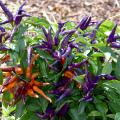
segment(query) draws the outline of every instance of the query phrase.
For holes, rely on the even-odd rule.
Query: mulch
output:
[[[35,16],[44,17],[46,17],[52,21],[62,21],[69,20],[76,21],[80,21],[81,18],[86,15],[94,17],[93,18],[93,20],[97,20],[108,19],[116,21],[120,23],[120,0],[27,0],[27,5],[26,3],[25,9],[31,14]],[[11,11],[15,12],[16,8],[25,0],[2,0],[11,10]]]

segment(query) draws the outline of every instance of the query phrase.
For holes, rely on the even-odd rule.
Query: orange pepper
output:
[[[9,72],[14,71],[14,67],[8,66],[4,66],[6,67],[0,67],[1,70],[5,72]]]
[[[51,84],[49,83],[44,83],[36,81],[35,81],[32,83],[36,86],[45,86]]]
[[[52,100],[47,96],[46,96],[44,92],[36,86],[33,86],[33,90],[38,93],[43,97],[46,99],[51,103],[52,103]]]
[[[68,70],[64,72],[64,76],[71,79],[72,77],[73,79],[74,74],[70,71]]]
[[[2,58],[1,59],[1,63],[7,62],[10,58],[10,55],[6,55]]]
[[[78,82],[77,81],[76,86],[79,90],[81,88],[81,84]]]
[[[23,72],[22,68],[18,67],[17,68],[16,66],[15,71],[18,75],[22,75],[23,73]]]
[[[17,86],[21,87],[25,85],[25,82],[23,81],[21,81],[17,83]]]
[[[32,74],[30,83],[28,84],[32,86],[34,84],[35,78],[36,77],[37,77],[39,73],[36,73]]]
[[[10,80],[10,83],[16,81],[17,81],[17,76],[13,76]]]
[[[14,87],[17,82],[18,81],[14,81],[10,83],[9,83],[7,86],[3,87],[2,92],[8,91],[9,90]]]
[[[31,66],[28,66],[26,70],[26,78],[31,78],[32,68]]]
[[[36,94],[34,92],[32,89],[28,89],[27,91],[27,95],[31,96],[32,97],[38,98],[40,97]]]
[[[36,56],[35,54],[31,61],[32,66],[34,62],[34,61],[38,59],[39,55],[40,54],[36,54]]]
[[[39,54],[36,54],[32,59],[30,65],[27,67],[26,72],[26,78],[31,78],[32,70],[33,65],[35,60],[37,60],[39,56]]]
[[[31,79],[35,79],[35,77],[37,77],[39,73],[33,73],[31,77]]]
[[[12,75],[10,72],[2,72],[2,73],[4,77],[8,77]]]

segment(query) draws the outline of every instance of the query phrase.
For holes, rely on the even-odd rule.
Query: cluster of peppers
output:
[[[34,65],[35,59],[36,61],[39,57],[38,53],[37,55],[36,53],[31,60],[31,62],[27,68],[26,69],[25,73],[24,73],[23,69],[19,66],[14,67],[8,66],[4,67],[0,67],[1,70],[3,75],[6,80],[1,87],[1,88],[0,92],[2,93],[6,91],[10,91],[11,95],[12,93],[14,97],[14,101],[15,103],[18,99],[22,98],[22,99],[24,102],[27,95],[28,95],[32,97],[38,98],[39,97],[35,92],[39,93],[40,95],[46,99],[51,103],[52,101],[49,97],[45,95],[45,94],[39,87],[45,86],[50,84],[49,83],[45,83],[36,81],[35,78],[40,74],[38,73],[32,73],[32,70]],[[10,57],[11,56],[7,55],[1,59],[1,61],[2,63],[10,59]],[[24,78],[21,77],[25,74],[25,78]],[[28,81],[24,80],[26,78],[27,80],[28,78]]]

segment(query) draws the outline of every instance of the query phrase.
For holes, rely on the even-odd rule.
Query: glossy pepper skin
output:
[[[7,17],[9,19],[5,21],[0,23],[0,25],[8,23],[13,21],[14,17],[11,11],[5,6],[1,0],[0,1],[0,6],[4,12],[4,13]]]
[[[91,21],[91,15],[90,17],[86,16],[85,18],[84,16],[82,20],[81,20],[76,28],[78,28],[78,26],[81,30],[85,30],[89,25]]]
[[[115,37],[116,27],[117,29],[117,24],[115,24],[109,36],[108,35],[107,43],[116,42],[116,39],[113,37]]]
[[[120,48],[120,42],[111,42],[110,45],[112,48]]]

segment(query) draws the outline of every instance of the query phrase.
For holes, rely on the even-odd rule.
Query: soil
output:
[[[93,18],[93,20],[109,19],[120,22],[120,0],[27,0],[27,3],[25,7],[25,10],[29,13],[35,16],[43,17],[47,17],[47,19],[49,19],[53,21],[57,21],[57,22],[62,20],[66,21],[64,20],[80,21],[81,18],[86,15],[94,17]],[[12,10],[10,11],[15,11],[16,9],[24,0],[1,0]]]

